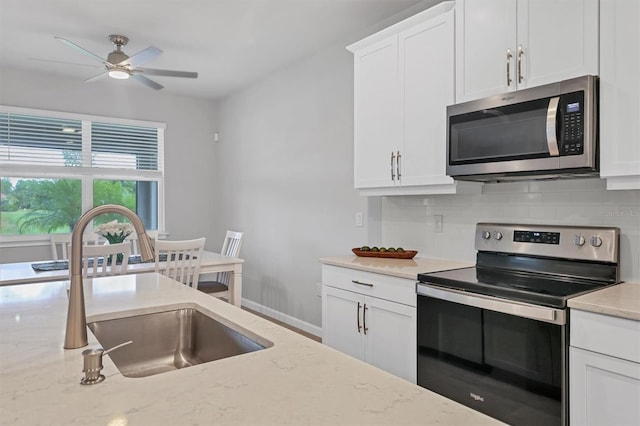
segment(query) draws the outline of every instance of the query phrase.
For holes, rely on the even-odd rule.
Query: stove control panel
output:
[[[544,256],[608,262],[617,262],[619,254],[619,229],[610,227],[589,227],[542,225],[529,225],[486,223],[478,223],[476,229],[475,248],[479,251],[485,251],[529,255]]]

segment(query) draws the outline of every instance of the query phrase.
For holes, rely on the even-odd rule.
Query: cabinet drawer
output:
[[[570,313],[570,341],[572,346],[640,363],[640,321],[633,320],[572,309]]]
[[[415,289],[416,281],[392,276],[329,265],[322,265],[322,283],[329,286],[357,293],[411,306],[416,306],[416,296]]]

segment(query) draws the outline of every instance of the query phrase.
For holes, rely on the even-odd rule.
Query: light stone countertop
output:
[[[640,321],[640,283],[622,283],[567,300],[570,308]]]
[[[120,374],[108,355],[103,358],[105,381],[97,385],[81,386],[82,352],[85,348],[66,350],[62,349],[67,309],[67,281],[6,286],[0,287],[0,424],[5,425],[69,424],[124,425],[183,425],[206,424],[257,425],[376,425],[487,425],[501,423],[484,415],[217,299],[154,273],[84,280],[88,321],[115,318],[126,312],[144,313],[196,305],[227,322],[237,324],[247,333],[273,342],[274,346],[259,351],[144,378],[127,378]],[[89,348],[99,347],[92,333],[88,332]]]
[[[419,273],[427,273],[474,266],[474,263],[453,261],[449,260],[424,258],[404,259],[396,259],[369,257],[360,257],[353,255],[347,256],[325,257],[319,259],[320,263],[336,266],[366,271],[416,280]]]

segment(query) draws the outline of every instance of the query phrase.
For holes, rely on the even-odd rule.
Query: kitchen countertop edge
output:
[[[603,289],[582,295],[568,300],[567,304],[569,308],[607,315],[617,317],[640,321],[640,283],[630,282],[626,282],[607,287]]]
[[[462,268],[474,266],[474,263],[456,261],[445,259],[422,258],[406,259],[378,258],[372,257],[361,257],[353,255],[348,255],[344,256],[339,256],[323,257],[318,260],[322,264],[348,268],[404,278],[413,280],[417,280],[418,273],[428,273],[446,270]]]

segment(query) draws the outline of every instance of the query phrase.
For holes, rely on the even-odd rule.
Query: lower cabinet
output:
[[[324,269],[341,270],[338,276],[350,274],[349,269],[337,267],[323,266],[322,302],[323,320],[323,343],[336,349],[416,384],[417,347],[416,342],[416,317],[415,294],[412,299],[406,292],[415,292],[415,281],[353,270],[353,276],[350,280],[331,279]],[[404,293],[403,302],[414,300],[412,305],[374,296],[381,292],[388,298],[397,285],[399,293]]]
[[[569,366],[570,424],[575,425],[640,425],[640,322],[621,318],[571,310],[571,340]]]

